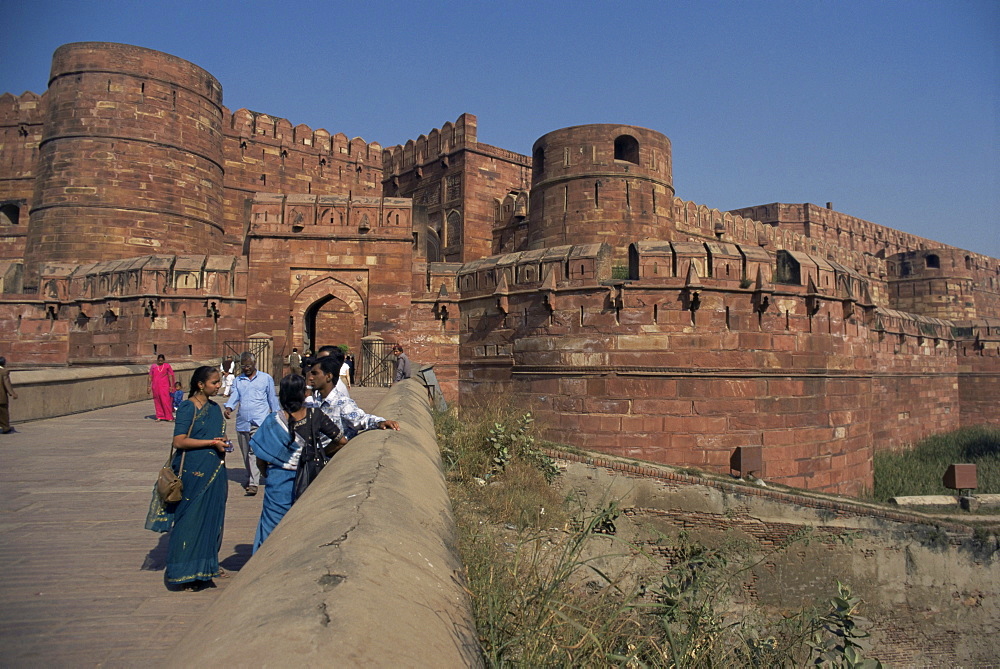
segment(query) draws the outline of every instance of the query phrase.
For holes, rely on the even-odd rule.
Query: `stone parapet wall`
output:
[[[373,411],[400,423],[401,431],[367,431],[352,440],[332,461],[213,604],[201,620],[169,655],[168,666],[253,664],[259,666],[322,666],[479,667],[482,663],[462,565],[455,544],[454,527],[425,387],[415,378],[395,385]]]
[[[22,422],[78,413],[91,410],[151,399],[147,390],[149,382],[149,367],[141,365],[112,365],[80,368],[53,368],[11,371],[11,381],[18,395],[18,400],[11,400],[10,409],[12,421],[15,425]],[[201,364],[213,363],[182,362],[172,364],[177,379],[187,393],[191,373]],[[153,404],[149,402],[149,413],[153,414]]]
[[[965,514],[965,526],[947,519],[897,511],[828,496],[686,475],[655,466],[587,454],[549,453],[566,463],[559,483],[566,493],[583,500],[616,501],[620,512],[611,535],[592,539],[601,545],[593,550],[604,557],[641,553],[654,578],[676,563],[675,539],[682,535],[715,549],[745,540],[759,551],[733,585],[745,599],[776,615],[827,604],[837,593],[838,581],[863,600],[859,614],[872,622],[868,655],[893,666],[991,666],[995,659],[995,629],[1000,610],[1000,555],[989,532],[995,521]]]

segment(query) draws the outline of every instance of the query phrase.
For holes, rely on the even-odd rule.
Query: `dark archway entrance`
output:
[[[305,311],[303,319],[305,349],[315,351],[322,345],[348,345],[352,351],[357,351],[364,333],[358,326],[356,314],[350,305],[333,295],[328,295],[313,302]]]

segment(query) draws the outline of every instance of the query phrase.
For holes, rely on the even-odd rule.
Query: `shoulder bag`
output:
[[[293,485],[293,503],[300,497],[322,469],[326,462],[325,456],[317,444],[316,423],[314,416],[315,409],[310,408],[307,415],[308,435],[300,457]]]
[[[175,473],[171,464],[175,450],[171,442],[170,451],[166,462],[159,472],[156,482],[156,491],[161,500],[166,503],[177,503],[183,498],[183,485],[180,475],[183,471],[186,451],[182,451],[179,471]],[[196,411],[186,436],[190,437],[197,411]]]

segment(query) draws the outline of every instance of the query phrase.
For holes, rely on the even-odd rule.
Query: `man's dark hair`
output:
[[[340,352],[342,350],[337,346],[328,345],[320,347],[317,351],[316,357],[326,357],[322,354],[332,355],[336,352]]]
[[[6,365],[6,359],[4,356],[0,356],[0,367],[2,367]]]
[[[327,356],[323,357],[316,360],[315,364],[319,366],[323,374],[330,374],[335,379],[339,377],[340,369],[343,363],[343,353],[338,349]]]

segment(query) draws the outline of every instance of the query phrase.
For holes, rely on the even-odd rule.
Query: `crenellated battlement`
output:
[[[382,162],[387,175],[399,175],[404,172],[451,154],[456,151],[477,146],[477,119],[475,115],[464,113],[454,122],[445,122],[440,129],[434,128],[426,135],[422,134],[415,140],[408,140],[405,144],[389,147],[384,150]]]
[[[8,93],[0,94],[0,126],[23,124],[39,124],[43,122],[43,109],[45,101],[44,92],[41,96],[31,91],[27,91],[18,96]]]
[[[514,290],[549,290],[575,285],[594,285],[612,278],[611,247],[606,244],[588,244],[584,245],[570,245],[511,253],[488,257],[462,265],[456,274],[456,288],[461,291],[463,298]]]
[[[342,132],[332,135],[326,130],[321,128],[314,130],[305,124],[293,125],[286,119],[244,109],[239,109],[232,112],[227,111],[225,125],[228,133],[238,136],[241,141],[252,142],[274,147],[281,147],[355,161],[360,160],[380,167],[383,153],[382,146],[377,142],[367,142],[359,136],[349,140]]]

